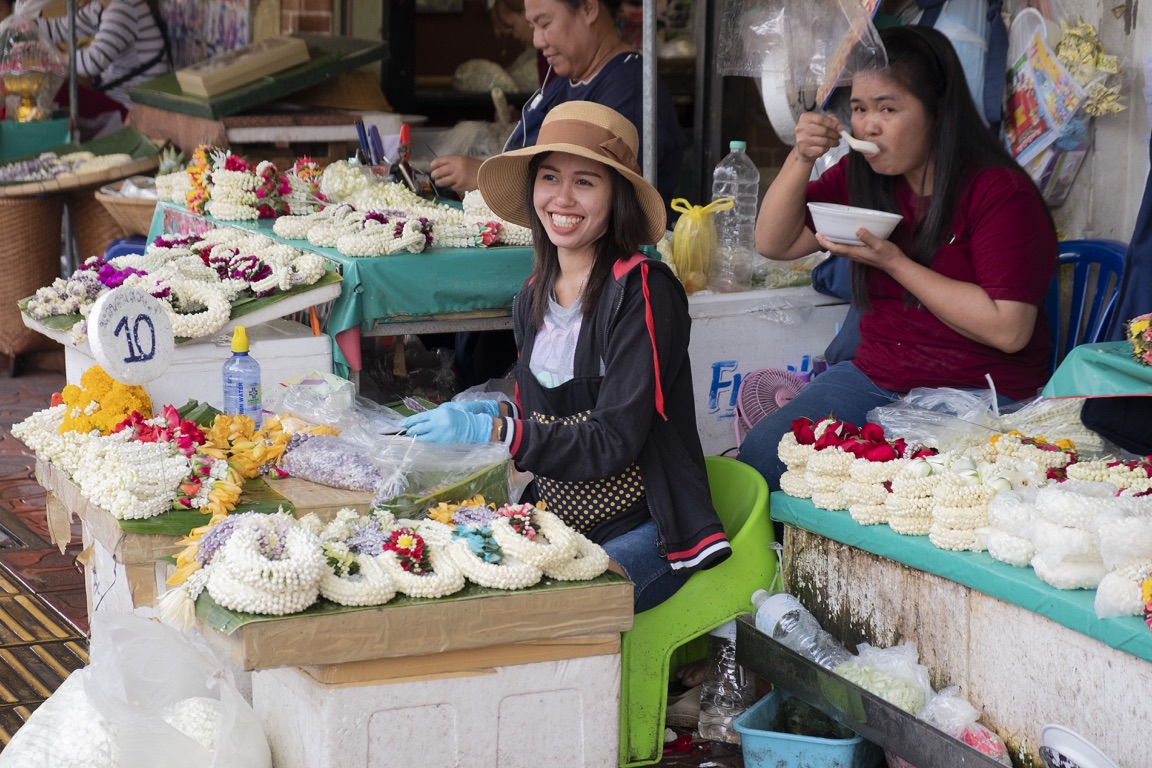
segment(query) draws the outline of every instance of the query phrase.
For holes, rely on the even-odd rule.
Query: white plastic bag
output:
[[[170,627],[131,613],[99,612],[92,617],[91,665],[75,673],[37,710],[0,755],[0,765],[6,768],[83,766],[93,768],[271,768],[271,755],[261,724],[208,649]],[[210,751],[204,744],[206,738],[189,737],[165,720],[189,698],[211,701],[219,719]]]

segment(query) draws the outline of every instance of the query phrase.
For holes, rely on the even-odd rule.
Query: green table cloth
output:
[[[1152,662],[1152,633],[1139,616],[1097,619],[1094,608],[1095,590],[1059,590],[1040,580],[1031,568],[1019,568],[997,561],[985,552],[954,552],[936,548],[926,536],[903,536],[885,525],[863,526],[855,522],[847,511],[829,511],[818,509],[809,500],[794,498],[782,492],[773,492],[769,501],[773,519],[950,580],[1000,600],[1020,606],[1117,649]]]
[[[1132,344],[1127,341],[1117,341],[1085,344],[1075,347],[1061,363],[1042,392],[1044,398],[1132,396],[1152,395],[1152,368],[1135,361],[1132,352]]]
[[[380,257],[348,257],[331,248],[314,247],[305,241],[279,239],[272,231],[273,220],[216,222],[211,216],[194,214],[173,203],[161,203],[157,207],[148,236],[149,243],[160,234],[195,233],[217,226],[229,226],[263,234],[275,240],[318,253],[337,265],[343,277],[343,288],[329,315],[327,333],[334,338],[333,359],[339,373],[346,376],[349,367],[359,370],[359,331],[371,331],[377,323],[433,319],[449,319],[453,316],[486,310],[510,314],[512,299],[532,269],[533,249],[529,247],[455,248],[432,248],[416,255],[407,251]]]

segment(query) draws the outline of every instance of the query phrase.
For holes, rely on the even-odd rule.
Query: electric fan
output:
[[[734,421],[737,448],[739,448],[743,435],[765,416],[781,408],[795,397],[806,383],[794,373],[788,370],[776,368],[754,370],[745,376],[741,381],[736,400]]]

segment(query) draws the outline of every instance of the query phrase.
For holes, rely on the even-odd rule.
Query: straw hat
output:
[[[598,161],[618,171],[634,188],[646,222],[644,243],[655,243],[663,236],[666,229],[665,205],[659,193],[641,174],[637,158],[639,143],[636,127],[626,118],[611,108],[593,102],[571,101],[560,104],[547,113],[540,129],[537,143],[533,146],[500,154],[486,160],[479,169],[478,184],[485,201],[499,217],[527,228],[534,213],[525,208],[525,191],[529,183],[528,166],[533,156],[548,152],[563,152]]]

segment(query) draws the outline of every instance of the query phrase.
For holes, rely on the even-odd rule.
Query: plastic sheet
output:
[[[872,1],[866,5],[850,0],[812,0],[802,4],[790,3],[785,0],[757,0],[751,3],[727,3],[722,20],[717,57],[720,74],[756,77],[766,76],[765,62],[770,60],[776,73],[792,87],[811,95],[811,108],[823,107],[834,87],[848,83],[855,72],[885,68],[887,57],[870,17],[878,3]]]
[[[26,768],[84,766],[91,768],[152,768],[158,764],[173,768],[271,768],[271,755],[261,724],[208,649],[166,625],[130,613],[100,612],[92,617],[92,664],[76,673],[34,713],[0,754],[0,765]],[[195,733],[173,716],[189,699],[206,700],[218,714],[219,726]],[[85,735],[85,744],[67,734]]]

